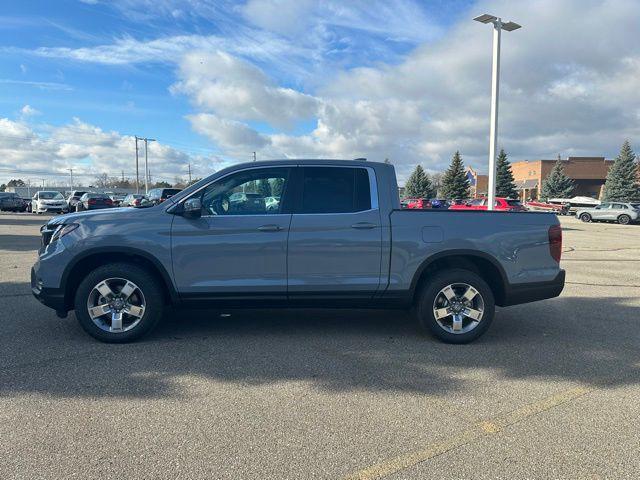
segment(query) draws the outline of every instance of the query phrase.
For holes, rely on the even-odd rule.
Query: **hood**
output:
[[[124,207],[122,208],[110,208],[84,211],[80,212],[69,213],[53,217],[46,224],[50,226],[55,226],[72,223],[81,223],[86,220],[100,220],[100,216],[104,218],[118,216],[124,219],[129,218],[134,218],[144,214],[158,207],[138,208],[130,208]]]

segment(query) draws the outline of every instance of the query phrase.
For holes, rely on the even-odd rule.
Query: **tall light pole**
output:
[[[73,192],[73,169],[71,168],[69,168],[70,176],[70,191]]]
[[[493,23],[493,48],[492,81],[491,116],[490,131],[489,154],[488,202],[488,210],[494,210],[495,202],[496,176],[496,148],[497,144],[498,120],[499,77],[500,71],[500,54],[501,30],[512,31],[522,27],[518,24],[511,21],[503,23],[501,18],[488,14],[484,14],[474,18],[474,20],[486,24]]]

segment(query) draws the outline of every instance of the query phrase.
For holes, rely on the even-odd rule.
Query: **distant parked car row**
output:
[[[565,215],[569,214],[572,208],[576,213],[576,217],[584,222],[601,221],[611,221],[626,225],[635,222],[640,222],[640,203],[634,202],[604,202],[586,197],[575,197],[561,204],[559,199],[554,199],[547,202],[535,201],[527,202],[524,206],[519,200],[500,197],[496,197],[494,210],[509,212],[544,211]],[[470,200],[454,200],[450,201],[435,199],[406,198],[401,201],[402,208],[415,209],[426,209],[443,208],[451,210],[488,210],[488,199],[484,197]]]
[[[63,213],[117,207],[131,207],[138,208],[147,207],[159,204],[181,191],[181,189],[171,188],[157,188],[149,191],[149,195],[139,194],[126,194],[114,192],[101,193],[82,190],[73,190],[66,199],[61,192],[43,190],[35,192],[31,199],[25,199],[12,192],[0,192],[0,211],[25,212],[30,212],[38,214],[50,213]],[[264,199],[268,207],[277,208],[279,197],[269,197]]]
[[[445,199],[405,198],[401,203],[403,208],[414,209],[438,209],[461,210],[488,210],[488,198],[480,198],[468,200],[454,200],[450,201]],[[519,200],[496,197],[494,210],[503,211],[527,211],[527,209],[523,206]]]

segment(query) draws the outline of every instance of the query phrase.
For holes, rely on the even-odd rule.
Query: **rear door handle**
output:
[[[351,224],[351,228],[358,229],[372,229],[377,227],[377,225],[373,223],[365,222],[359,222],[352,225]]]
[[[263,225],[259,227],[258,228],[259,231],[264,232],[276,232],[282,230],[282,227],[278,225],[274,224],[269,224],[267,225]]]

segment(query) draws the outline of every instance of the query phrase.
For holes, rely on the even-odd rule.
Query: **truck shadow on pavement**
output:
[[[440,396],[456,391],[472,390],[507,379],[537,379],[571,381],[602,387],[640,383],[639,333],[640,311],[628,298],[604,298],[566,297],[499,310],[490,331],[477,342],[461,346],[443,344],[418,332],[410,314],[396,311],[280,310],[231,311],[232,316],[226,319],[211,311],[178,310],[169,313],[158,329],[145,339],[134,344],[112,345],[97,343],[80,329],[72,313],[67,320],[58,320],[52,312],[25,295],[0,298],[7,306],[0,321],[0,348],[4,358],[0,373],[0,396],[33,393],[56,397],[189,398],[202,390],[189,388],[194,379],[242,385],[262,385],[293,381],[310,382],[327,391],[401,392]],[[16,284],[20,291],[28,291],[27,284]]]
[[[24,215],[30,215],[28,214],[24,214],[19,216],[10,216],[6,215],[0,215],[0,226],[18,226],[22,227],[29,226],[40,226],[48,222],[51,217],[39,216],[34,216],[26,219]]]
[[[15,251],[24,252],[35,252],[41,247],[41,240],[39,237],[32,235],[0,235],[0,250],[7,252]]]

